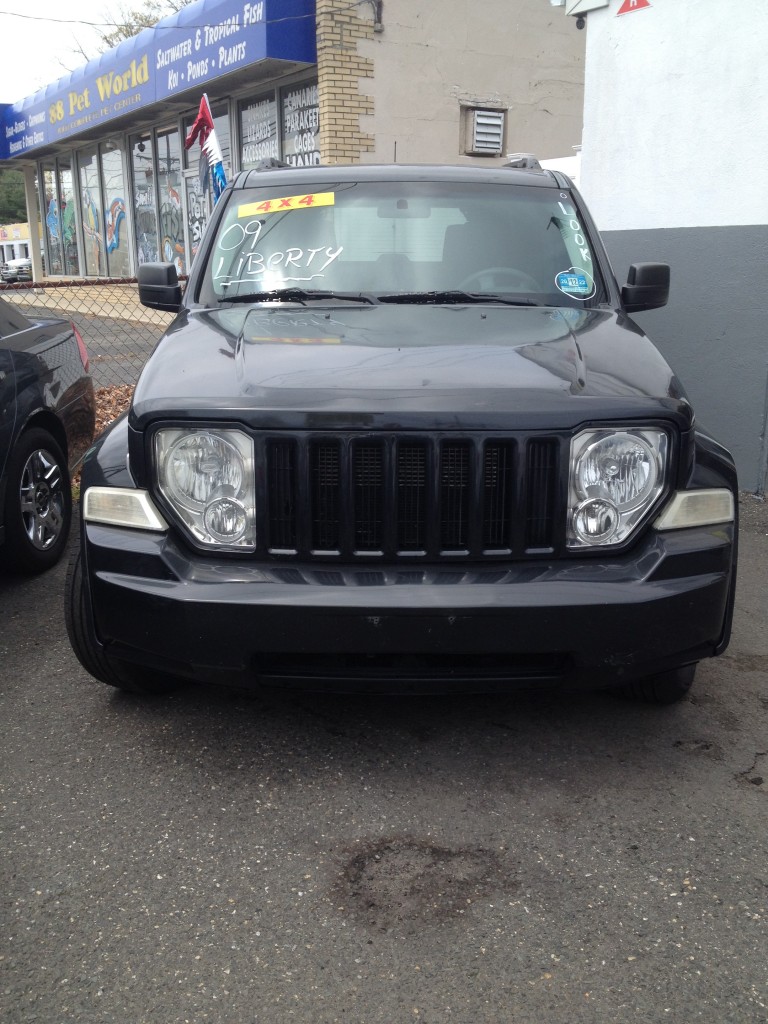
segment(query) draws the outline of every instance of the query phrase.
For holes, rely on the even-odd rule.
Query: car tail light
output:
[[[88,353],[84,342],[79,332],[73,323],[71,323],[72,329],[74,333],[77,343],[80,356],[85,372],[88,373],[90,368]]]

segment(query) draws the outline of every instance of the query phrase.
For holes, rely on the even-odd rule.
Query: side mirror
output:
[[[140,302],[145,306],[154,309],[171,312],[178,312],[181,305],[182,292],[175,265],[168,263],[149,263],[138,266],[138,285]]]
[[[630,265],[627,281],[621,291],[622,301],[626,312],[631,313],[662,307],[667,304],[670,285],[670,268],[668,264],[647,262]]]

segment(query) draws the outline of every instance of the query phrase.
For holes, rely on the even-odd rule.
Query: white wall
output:
[[[587,14],[585,81],[585,114],[580,185],[601,230],[762,224],[768,222],[768,191],[765,180],[768,163],[768,0],[651,0],[652,6],[617,17],[622,0],[611,0],[610,6]]]
[[[622,0],[610,0],[609,6],[586,15],[585,107],[580,187],[591,208],[621,282],[631,262],[661,260],[672,265],[672,283],[669,305],[637,317],[683,380],[698,419],[734,453],[743,488],[763,494],[768,484],[768,349],[765,325],[768,319],[768,184],[768,0],[650,0],[650,6],[618,16]]]

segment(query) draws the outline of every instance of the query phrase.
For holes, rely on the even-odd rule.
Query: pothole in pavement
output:
[[[766,777],[768,774],[768,751],[760,751],[755,754],[755,758],[753,764],[747,769],[736,776],[738,780],[760,788],[763,793],[768,792],[768,781]]]
[[[508,893],[517,889],[519,884],[505,867],[502,859],[496,852],[477,847],[451,849],[409,837],[394,837],[371,842],[358,849],[345,865],[335,895],[338,908],[352,913],[370,926],[384,931],[399,926],[416,925],[456,918],[469,911],[474,901],[502,890]]]

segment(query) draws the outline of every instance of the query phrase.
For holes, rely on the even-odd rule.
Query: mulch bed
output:
[[[125,384],[99,388],[95,389],[96,409],[96,436],[117,417],[128,408],[134,389],[134,385]]]

